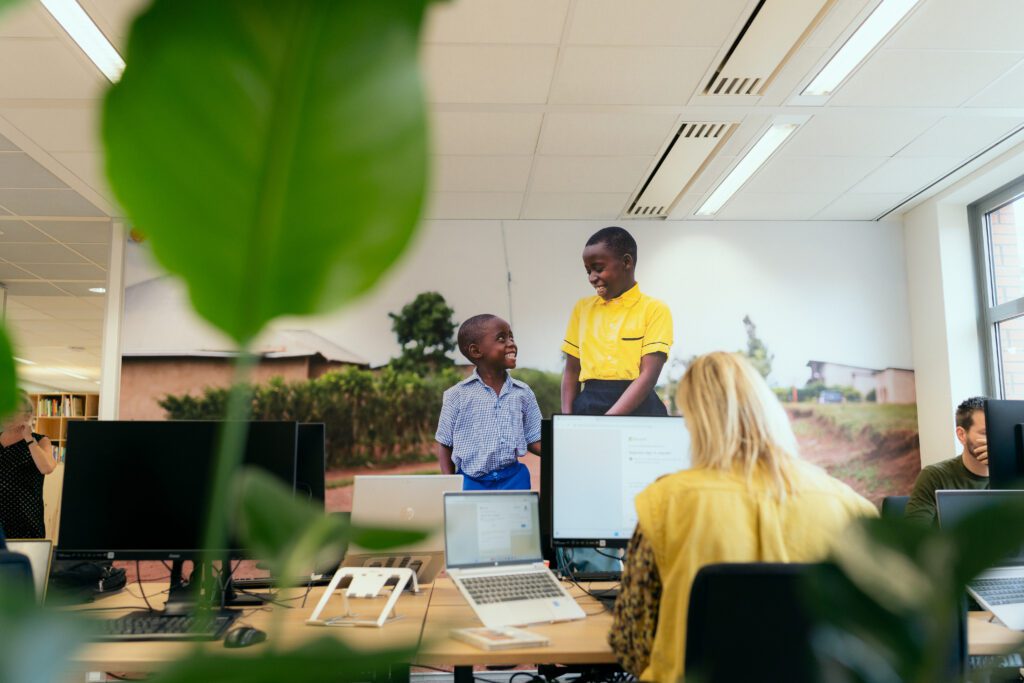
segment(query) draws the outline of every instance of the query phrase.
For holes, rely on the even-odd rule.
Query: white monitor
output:
[[[690,468],[689,436],[682,417],[585,416],[555,415],[552,422],[551,475],[551,493],[552,543],[557,546],[626,547],[638,521],[633,500],[642,489],[663,475]]]

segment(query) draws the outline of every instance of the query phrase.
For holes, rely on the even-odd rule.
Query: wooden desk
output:
[[[268,640],[261,644],[239,649],[224,649],[222,641],[199,643],[200,647],[242,657],[261,653],[271,646],[288,649],[314,638],[330,635],[352,648],[369,651],[405,647],[415,648],[419,642],[433,586],[424,585],[419,594],[403,594],[397,602],[396,613],[401,617],[380,628],[311,626],[304,623],[321,597],[324,586],[311,589],[304,608],[301,599],[286,602],[296,606],[292,609],[275,606],[245,610],[235,624],[252,626],[268,632]],[[144,641],[91,643],[80,650],[74,660],[79,671],[149,672],[187,655],[197,644],[183,641],[173,642]],[[123,607],[125,612],[144,608],[143,602],[138,597],[138,586],[132,585],[128,587],[134,595],[124,591],[81,607],[82,609],[116,607]],[[353,612],[375,617],[384,606],[385,597],[372,600],[356,600],[351,603]],[[324,611],[326,616],[342,613],[342,599],[337,593]],[[305,588],[292,588],[279,593],[277,599],[282,600],[305,594]],[[272,609],[282,612],[279,633],[271,632]],[[119,609],[94,613],[99,618],[114,618],[124,614]],[[163,587],[156,584],[143,584],[147,594],[159,592]],[[149,599],[154,607],[163,606],[164,596]]]
[[[553,664],[599,664],[616,663],[606,637],[611,627],[611,614],[596,600],[574,587],[569,591],[588,615],[585,620],[530,626],[526,629],[550,638],[550,645],[546,647],[491,651],[479,649],[451,638],[449,634],[452,628],[481,627],[481,623],[449,578],[443,577],[435,581],[420,648],[413,665],[469,667],[476,665]]]
[[[1012,630],[996,622],[988,621],[992,616],[990,612],[968,612],[968,650],[971,655],[981,655],[1002,654],[1021,647],[1024,643],[1024,633]]]

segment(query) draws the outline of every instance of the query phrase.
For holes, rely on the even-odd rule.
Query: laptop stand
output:
[[[382,627],[386,622],[399,618],[393,611],[398,599],[406,585],[411,583],[414,592],[419,592],[415,573],[407,568],[386,568],[340,567],[336,572],[310,617],[305,623],[312,625],[335,626]],[[396,585],[392,589],[385,605],[379,615],[374,619],[361,618],[350,610],[349,598],[376,598],[389,580],[396,580]],[[321,619],[321,614],[340,583],[346,576],[351,577],[351,583],[343,594],[344,615]]]

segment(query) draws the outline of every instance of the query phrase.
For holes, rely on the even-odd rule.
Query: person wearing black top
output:
[[[5,419],[0,430],[0,527],[7,538],[41,538],[45,536],[43,509],[43,478],[56,468],[50,438],[32,431],[33,405],[27,395],[22,393],[17,411]]]

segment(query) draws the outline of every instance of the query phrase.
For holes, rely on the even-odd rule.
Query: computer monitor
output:
[[[323,507],[325,502],[325,470],[326,466],[325,425],[321,423],[299,423],[298,428],[298,444],[296,454],[296,496],[307,499],[311,502]]]
[[[552,419],[552,443],[549,466],[542,469],[542,489],[547,489],[550,497],[550,535],[553,546],[594,547],[626,547],[637,523],[634,499],[641,490],[661,476],[690,467],[689,436],[682,417],[587,416],[555,415]]]
[[[192,559],[201,555],[205,520],[212,486],[213,467],[222,423],[211,421],[70,421],[56,559],[114,560],[119,559]],[[251,422],[243,462],[263,468],[294,489],[297,434],[296,422]],[[225,548],[214,549],[219,553],[236,557],[245,556],[240,543],[230,538]]]
[[[985,401],[985,419],[990,485],[991,489],[1009,489],[1020,488],[1024,477],[1024,400],[1000,400],[990,399]]]

